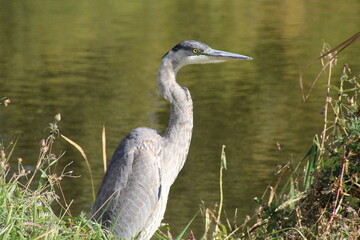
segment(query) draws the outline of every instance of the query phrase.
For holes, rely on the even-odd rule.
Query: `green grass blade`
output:
[[[13,145],[9,153],[6,158],[6,162],[5,163],[9,162],[10,159],[17,143],[19,139],[20,135],[19,135],[16,140],[13,144]]]
[[[193,221],[199,213],[199,210],[195,215],[190,221],[184,229],[175,239],[176,240],[181,240],[183,236],[187,230],[190,226]]]
[[[311,147],[305,157],[306,158],[308,158],[308,160],[306,169],[305,174],[304,181],[303,185],[304,189],[309,189],[310,186],[313,180],[314,174],[316,167],[316,162],[318,155],[319,146],[318,145],[318,139],[316,135],[313,140],[313,143]]]

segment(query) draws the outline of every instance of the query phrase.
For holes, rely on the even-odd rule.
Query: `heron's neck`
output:
[[[163,167],[169,172],[174,172],[169,174],[166,180],[172,184],[185,162],[188,152],[192,135],[193,121],[193,105],[190,93],[187,88],[180,86],[176,81],[176,71],[171,60],[165,57],[162,61],[160,65],[158,79],[160,90],[165,99],[169,101],[171,105],[171,111],[169,125],[166,132],[163,136],[164,140],[165,148]]]

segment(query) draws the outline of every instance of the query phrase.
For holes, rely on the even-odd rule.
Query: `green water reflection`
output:
[[[273,176],[276,165],[285,163],[290,156],[299,159],[308,147],[312,138],[321,128],[321,111],[323,99],[323,88],[319,86],[314,89],[312,97],[308,103],[302,104],[298,81],[299,73],[306,64],[318,55],[324,40],[334,46],[360,30],[359,0],[351,0],[345,4],[340,1],[234,1],[207,0],[189,1],[132,1],[110,0],[50,1],[40,0],[26,1],[16,0],[10,1],[0,0],[0,97],[6,96],[11,98],[12,106],[0,110],[0,137],[5,143],[21,135],[15,156],[23,157],[25,164],[32,165],[36,162],[39,141],[46,136],[46,125],[58,111],[64,116],[60,126],[63,134],[71,138],[84,148],[91,162],[97,188],[103,175],[101,157],[101,126],[105,123],[107,131],[107,147],[109,158],[120,140],[133,128],[144,126],[156,128],[161,132],[166,128],[169,114],[168,104],[159,96],[156,78],[159,61],[166,51],[182,40],[193,39],[205,42],[214,48],[244,54],[255,58],[252,62],[191,66],[184,69],[178,75],[179,82],[189,88],[194,100],[194,134],[188,160],[172,189],[165,219],[175,231],[180,231],[198,210],[198,205],[203,201],[211,208],[218,199],[218,174],[221,145],[225,144],[229,163],[224,179],[225,207],[229,215],[238,207],[239,220],[254,212],[253,197],[260,196]],[[92,205],[89,175],[80,154],[61,139],[59,150],[67,152],[62,161],[63,167],[71,160],[75,175],[81,175],[81,179],[65,179],[63,183],[69,199],[76,198],[71,212],[89,211]],[[359,60],[360,50],[358,42],[352,48],[344,52],[339,59],[338,75],[344,61],[349,62],[355,72],[360,70]],[[320,67],[314,66],[305,73],[305,87],[309,87],[311,78]],[[278,151],[274,145],[277,141],[284,145],[284,151]],[[202,224],[200,217],[193,227],[199,231]]]

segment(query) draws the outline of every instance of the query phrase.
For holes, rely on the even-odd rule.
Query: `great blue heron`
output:
[[[134,129],[123,139],[115,151],[104,177],[96,198],[93,209],[93,213],[96,220],[101,222],[111,230],[118,237],[126,239],[150,239],[161,223],[165,212],[169,191],[185,162],[188,152],[192,135],[193,121],[193,104],[189,90],[176,82],[176,74],[181,67],[191,64],[201,64],[222,62],[228,60],[251,60],[252,58],[242,55],[216,50],[201,42],[191,40],[179,43],[163,56],[158,72],[158,82],[162,96],[171,103],[171,111],[169,125],[164,135],[159,135],[155,130],[144,127]]]

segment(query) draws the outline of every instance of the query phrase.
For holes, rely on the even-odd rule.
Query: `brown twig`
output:
[[[341,52],[349,46],[359,38],[360,38],[360,32],[358,32],[343,42],[332,49],[326,52],[316,59],[311,62],[305,66],[303,70],[301,71],[299,79],[300,88],[302,92],[303,101],[305,102],[309,96],[312,90],[320,76],[333,59]],[[303,81],[303,72],[311,65],[327,56],[331,56],[329,61],[327,63],[321,70],[316,77],[306,96],[305,96],[304,92]]]

